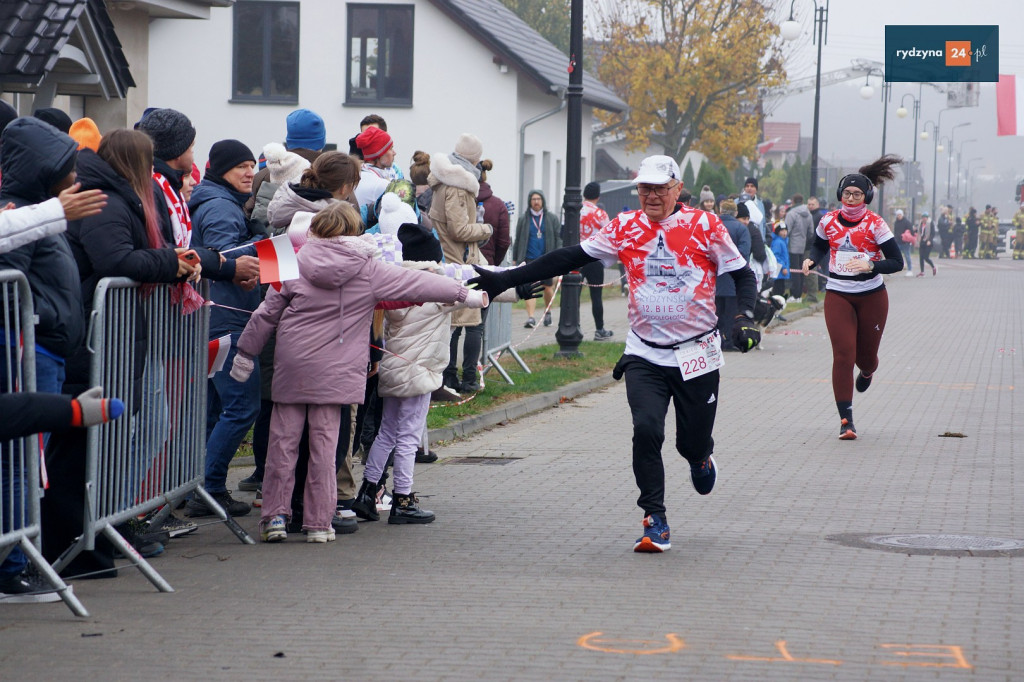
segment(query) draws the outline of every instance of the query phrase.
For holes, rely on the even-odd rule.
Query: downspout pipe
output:
[[[522,124],[519,131],[519,171],[518,194],[521,203],[517,209],[521,212],[527,209],[524,183],[525,181],[525,146],[526,128],[544,119],[559,113],[565,109],[567,105],[567,98],[566,100],[567,89],[563,88],[556,88],[558,94],[561,100],[559,105],[555,108],[529,119]]]

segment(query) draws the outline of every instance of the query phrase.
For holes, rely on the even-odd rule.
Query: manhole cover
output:
[[[992,557],[1024,556],[1024,540],[996,537],[949,534],[869,534],[864,533],[828,536],[827,540],[848,546],[872,549],[878,549],[909,554]]]
[[[466,456],[464,457],[456,457],[448,458],[443,461],[447,464],[451,464],[472,465],[476,464],[487,465],[505,465],[523,459],[520,457],[492,457]]]

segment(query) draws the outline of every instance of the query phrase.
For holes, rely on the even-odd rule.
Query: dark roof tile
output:
[[[500,56],[533,80],[543,90],[548,91],[551,87],[568,88],[568,56],[543,37],[498,0],[433,0],[435,5],[492,49]],[[583,82],[584,89],[583,98],[587,104],[614,112],[624,111],[628,106],[617,95],[601,82],[584,71]]]

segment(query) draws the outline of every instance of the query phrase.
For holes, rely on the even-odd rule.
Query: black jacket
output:
[[[86,333],[77,266],[63,234],[45,237],[0,256],[0,269],[12,268],[23,272],[29,281],[39,321],[35,330],[37,345],[58,356],[66,358],[82,345]],[[0,165],[3,177],[0,187],[0,206],[12,201],[18,208],[51,199],[51,188],[71,170],[77,153],[77,142],[41,120],[30,117],[22,117],[11,122],[4,131],[0,147]]]
[[[170,245],[160,248],[150,248],[141,201],[126,179],[118,174],[101,158],[89,150],[84,150],[79,154],[78,171],[82,189],[102,189],[108,196],[107,205],[100,214],[69,223],[68,237],[81,277],[81,290],[86,314],[93,310],[93,297],[98,282],[104,277],[126,277],[142,283],[172,283],[177,281],[178,257]],[[137,310],[135,314],[133,379],[135,383],[135,399],[132,406],[133,413],[139,409],[141,397],[141,380],[148,349],[148,328],[141,311]],[[83,346],[68,360],[65,392],[77,392],[89,386],[89,368],[91,356]]]

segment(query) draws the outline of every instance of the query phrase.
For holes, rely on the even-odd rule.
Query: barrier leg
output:
[[[173,588],[152,567],[111,525],[107,524],[103,528],[102,532],[113,544],[120,551],[121,555],[129,559],[160,592],[174,592]]]
[[[254,539],[230,516],[225,511],[205,489],[201,487],[197,487],[194,491],[203,501],[209,509],[213,510],[215,513],[236,536],[239,540],[245,544],[255,544]]]
[[[532,374],[532,372],[525,362],[521,357],[516,351],[515,349],[510,347],[507,350],[517,362],[524,372],[528,374]]]
[[[486,358],[489,363],[484,369],[484,374],[489,368],[493,367],[506,382],[510,385],[514,385],[514,382],[510,376],[498,362],[500,356],[500,352],[497,356],[494,352],[487,354]]]
[[[49,564],[31,541],[23,537],[20,543],[21,548],[25,553],[29,560],[43,576],[49,584],[55,588],[63,601],[76,616],[83,617],[90,617],[88,612],[74,594],[72,588],[64,582]]]

